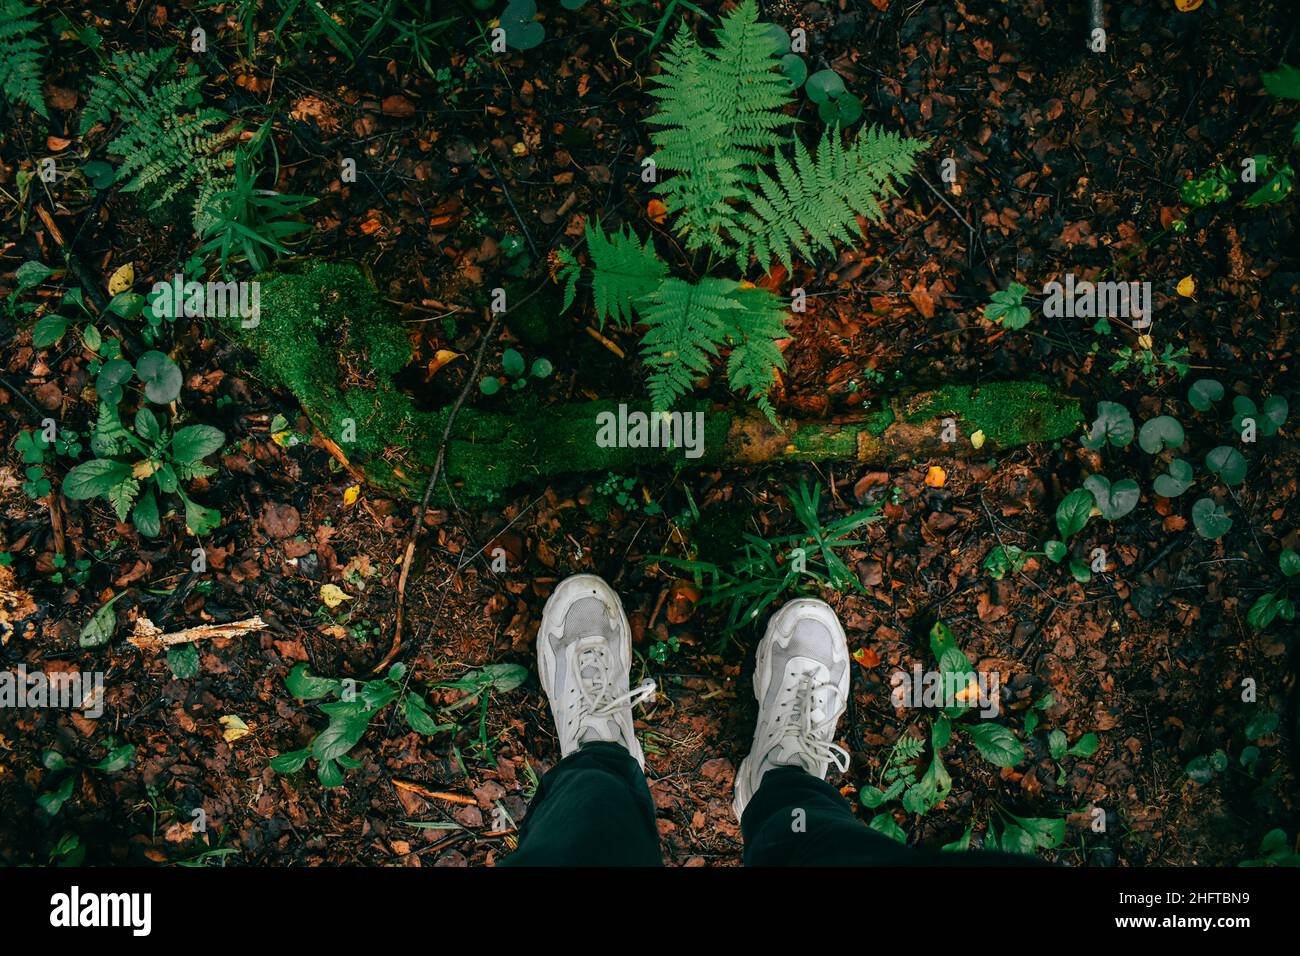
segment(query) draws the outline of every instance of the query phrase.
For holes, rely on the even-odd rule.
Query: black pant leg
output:
[[[797,767],[781,767],[768,771],[742,816],[745,866],[988,866],[1040,865],[1044,862],[1025,855],[988,851],[962,853],[910,848],[866,826],[854,816],[848,803],[834,787]]]
[[[544,775],[521,827],[518,849],[501,862],[507,866],[662,866],[662,859],[653,801],[642,769],[624,748],[614,743],[594,742],[563,759]]]

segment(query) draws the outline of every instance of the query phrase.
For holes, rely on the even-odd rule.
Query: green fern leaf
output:
[[[929,144],[875,128],[863,130],[848,147],[843,145],[838,127],[827,128],[814,156],[796,140],[793,163],[779,153],[774,156],[775,178],[760,170],[757,189],[750,189],[746,198],[750,208],[740,216],[747,235],[735,256],[743,270],[753,255],[766,272],[773,257],[792,269],[794,252],[809,260],[815,257],[815,246],[833,253],[836,241],[851,242],[855,237],[857,215],[876,221],[881,218],[880,198],[896,194],[901,181],[914,170],[915,156]]]
[[[594,227],[589,221],[586,230],[587,247],[592,260],[592,289],[596,312],[602,327],[607,319],[612,318],[621,325],[630,326],[635,321],[633,304],[658,289],[668,273],[667,264],[659,258],[652,241],[648,238],[643,246],[626,227],[607,236],[597,223]]]
[[[722,255],[732,251],[742,233],[735,204],[744,197],[768,151],[788,141],[778,130],[794,121],[780,110],[792,100],[766,26],[757,22],[758,10],[753,0],[747,0],[722,19],[717,48],[702,49],[684,25],[670,45],[651,94],[660,101],[660,110],[648,121],[661,128],[653,133],[656,169],[676,173],[655,187],[675,219],[674,228],[685,237],[688,250],[707,248]]]
[[[172,51],[163,49],[113,55],[106,74],[94,77],[80,124],[82,134],[116,116],[121,119],[121,131],[108,146],[110,153],[124,158],[115,175],[125,192],[148,192],[150,208],[159,208],[183,193],[194,192],[193,226],[200,235],[217,213],[211,206],[232,182],[233,153],[225,148],[240,132],[223,110],[201,107],[204,75],[196,73],[176,77]]]
[[[21,0],[0,0],[0,88],[11,103],[23,103],[47,120],[49,116],[41,91],[42,79],[41,69],[47,42],[37,33],[41,25],[34,17],[36,10]]]
[[[655,411],[669,410],[673,401],[693,388],[695,378],[706,374],[730,327],[723,314],[741,307],[731,294],[739,285],[733,280],[703,278],[696,284],[669,277],[647,299],[640,315],[648,330],[642,340],[642,356],[650,370],[648,388]]]
[[[786,311],[782,300],[770,291],[754,287],[738,287],[731,295],[741,306],[724,314],[730,324],[727,336],[732,345],[727,367],[729,385],[756,403],[770,421],[775,425],[776,417],[767,395],[775,380],[777,369],[785,370],[785,362],[776,341],[788,336],[785,326]]]

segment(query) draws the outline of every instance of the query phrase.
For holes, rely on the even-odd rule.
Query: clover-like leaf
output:
[[[1169,464],[1167,474],[1162,474],[1156,477],[1153,484],[1156,494],[1166,498],[1174,498],[1179,496],[1189,488],[1193,479],[1193,469],[1191,465],[1182,459],[1174,459]]]
[[[1222,399],[1225,393],[1224,387],[1219,381],[1212,379],[1200,379],[1189,386],[1188,399],[1193,408],[1202,412],[1208,411],[1214,403]]]
[[[1218,446],[1206,454],[1205,463],[1208,469],[1228,486],[1235,486],[1240,484],[1244,481],[1247,470],[1247,464],[1245,458],[1235,449],[1229,446]]]
[[[1140,498],[1140,489],[1136,481],[1129,479],[1123,479],[1112,484],[1106,477],[1099,475],[1091,475],[1084,482],[1084,488],[1090,491],[1103,518],[1109,521],[1115,521],[1133,511]]]
[[[1179,448],[1185,439],[1184,427],[1172,416],[1163,415],[1149,420],[1143,424],[1138,436],[1138,442],[1143,451],[1155,455],[1168,448]]]
[[[1203,537],[1210,540],[1214,540],[1221,537],[1229,531],[1233,522],[1220,505],[1209,497],[1200,499],[1193,505],[1192,512],[1193,522],[1197,532]]]
[[[1028,288],[1019,282],[1011,282],[1007,288],[993,293],[988,304],[984,308],[984,317],[992,322],[999,323],[1005,327],[1015,330],[1022,328],[1029,323],[1031,316],[1030,309],[1022,304],[1023,296],[1028,293]]]
[[[1091,425],[1089,433],[1081,442],[1084,446],[1094,450],[1099,450],[1107,444],[1117,447],[1126,447],[1133,441],[1135,430],[1133,420],[1127,408],[1119,403],[1103,401],[1097,405],[1098,416]]]
[[[805,89],[812,103],[820,104],[840,97],[846,90],[843,80],[838,73],[830,69],[824,69],[816,72],[807,78],[805,85]]]
[[[144,353],[137,362],[135,371],[145,386],[145,395],[148,400],[157,404],[167,404],[179,397],[183,380],[181,370],[166,354],[156,350]]]

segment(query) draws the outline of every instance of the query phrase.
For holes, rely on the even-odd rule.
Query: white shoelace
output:
[[[597,646],[583,650],[572,658],[570,678],[574,685],[580,689],[581,699],[576,717],[580,726],[593,718],[612,718],[622,707],[631,707],[653,696],[656,690],[656,683],[648,678],[635,688],[617,696],[611,696],[615,686],[611,677],[608,655],[604,646]],[[595,667],[595,675],[584,676],[582,671]]]
[[[824,687],[839,690],[828,682],[814,683],[813,675],[805,673],[799,679],[792,706],[781,730],[782,739],[792,739],[799,754],[808,756],[818,763],[825,761],[834,764],[842,773],[848,770],[850,759],[849,752],[820,735],[833,732],[833,726],[825,727],[830,718],[824,717],[821,724],[814,724],[814,715],[816,708],[813,704],[814,695]]]

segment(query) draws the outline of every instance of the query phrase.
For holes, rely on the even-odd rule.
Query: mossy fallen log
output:
[[[460,501],[492,501],[515,486],[573,473],[625,472],[645,466],[746,465],[800,461],[849,460],[884,467],[927,457],[987,455],[1032,442],[1055,441],[1077,432],[1083,417],[1079,403],[1038,382],[1010,381],[978,386],[948,385],[896,397],[882,409],[849,421],[786,421],[774,428],[758,411],[722,409],[698,403],[679,410],[693,417],[679,422],[678,447],[645,447],[653,421],[646,402],[603,401],[537,406],[518,401],[504,409],[462,408],[448,445],[445,472]],[[232,330],[255,352],[265,376],[293,393],[316,428],[370,481],[389,491],[418,498],[437,453],[449,410],[424,411],[393,382],[412,357],[409,335],[354,265],[306,261],[291,270],[260,275],[260,321],[250,330],[231,319]],[[986,440],[977,452],[969,438],[979,430]],[[955,425],[945,437],[944,420],[949,417]],[[630,441],[609,443],[611,436]]]

